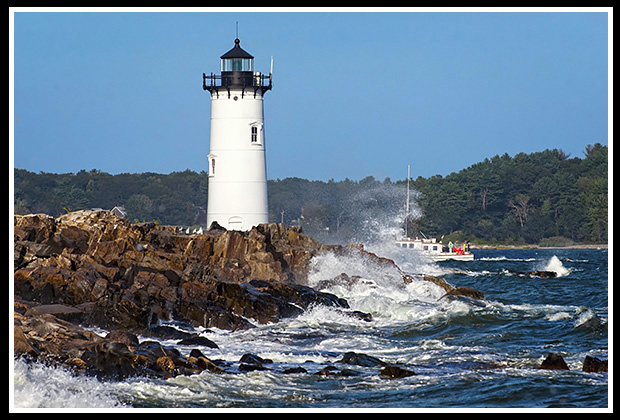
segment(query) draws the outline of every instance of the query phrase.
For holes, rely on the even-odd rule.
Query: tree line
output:
[[[407,180],[376,180],[372,175],[358,181],[347,179],[340,181],[314,181],[298,178],[268,180],[270,221],[301,225],[305,232],[324,242],[366,241],[383,235],[396,236],[407,232],[409,236],[425,235],[437,237],[446,236],[459,241],[517,244],[533,244],[542,243],[561,245],[576,242],[605,243],[608,238],[608,147],[598,143],[586,146],[583,157],[571,157],[559,149],[512,156],[497,155],[446,176],[420,177],[409,180],[409,215],[405,211]],[[20,169],[14,169],[14,211],[19,214],[46,213],[56,217],[65,212],[83,209],[124,207],[128,219],[133,222],[154,220],[162,224],[187,226],[204,225],[209,176],[203,171],[199,173],[189,170],[167,174],[145,173],[113,175],[96,170],[65,174],[35,173]]]

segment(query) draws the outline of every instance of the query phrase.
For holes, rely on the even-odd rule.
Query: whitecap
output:
[[[486,257],[476,258],[482,261],[504,261],[523,262],[529,262],[537,260],[534,258],[511,258],[504,256],[500,256],[498,257]]]
[[[559,312],[555,313],[551,313],[545,316],[545,319],[549,321],[558,321],[562,320],[571,319],[572,315],[566,312]]]
[[[592,309],[584,307],[579,307],[576,312],[578,316],[574,323],[574,328],[588,328],[595,329],[600,326],[601,326],[602,322],[600,318]]]

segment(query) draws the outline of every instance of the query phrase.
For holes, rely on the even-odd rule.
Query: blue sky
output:
[[[255,56],[255,70],[268,73],[271,55],[274,59],[274,87],[264,98],[268,179],[299,177],[313,180],[378,178],[405,179],[408,164],[414,176],[446,175],[498,154],[519,154],[557,148],[581,158],[586,145],[597,142],[608,144],[609,113],[608,78],[608,8],[574,12],[432,12],[409,9],[405,11],[311,12],[184,11],[164,12],[33,12],[29,9],[13,9],[13,166],[27,170],[60,173],[96,169],[111,173],[194,171],[206,170],[209,146],[210,94],[202,89],[202,73],[219,72],[219,57],[234,46],[236,21],[242,48]]]

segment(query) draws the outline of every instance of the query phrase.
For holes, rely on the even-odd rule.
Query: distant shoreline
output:
[[[471,250],[482,249],[499,249],[497,250],[506,249],[572,249],[608,249],[608,243],[594,244],[576,244],[564,246],[541,246],[536,244],[514,245],[503,245],[499,244],[493,245],[485,245],[471,243]]]

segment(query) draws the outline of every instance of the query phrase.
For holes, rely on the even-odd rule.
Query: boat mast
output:
[[[409,207],[410,194],[409,190],[410,170],[410,165],[408,165],[407,186],[406,206],[405,227],[405,237],[408,238],[408,227]]]

